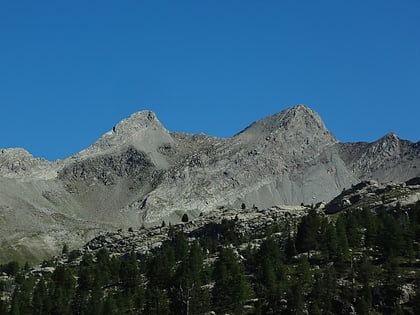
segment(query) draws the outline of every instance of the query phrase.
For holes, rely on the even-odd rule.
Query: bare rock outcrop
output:
[[[403,183],[379,183],[373,180],[363,181],[345,190],[339,195],[330,201],[325,207],[325,212],[329,214],[339,212],[345,210],[362,209],[366,208],[370,210],[379,210],[386,211],[391,209],[394,210],[401,210],[416,207],[420,202],[420,185],[418,183],[420,178],[416,177]]]
[[[395,182],[401,182],[420,175],[420,142],[415,143],[405,140],[400,139],[395,133],[389,133],[380,139],[372,143],[366,143],[362,142],[354,143],[340,143],[339,146],[340,155],[345,162],[348,168],[352,170],[357,177],[363,180],[373,179],[382,182],[394,181]]]
[[[29,152],[24,149],[20,148],[12,148],[8,149],[0,149],[0,176],[5,177],[12,178],[28,176],[41,171],[46,168],[48,168],[49,164],[47,160],[39,158],[34,158]]]

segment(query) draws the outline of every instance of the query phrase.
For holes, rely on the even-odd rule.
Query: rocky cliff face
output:
[[[180,164],[166,172],[163,182],[141,202],[129,205],[129,209],[134,210],[139,203],[143,206],[144,219],[149,222],[161,219],[163,214],[162,209],[170,209],[174,211],[183,211],[187,209],[196,213],[211,211],[214,207],[228,205],[239,206],[242,202],[260,207],[269,207],[276,204],[290,204],[311,203],[332,198],[345,187],[358,181],[346,168],[335,147],[337,141],[327,129],[318,115],[305,106],[301,105],[256,122],[232,138],[226,139],[219,139],[203,136],[186,136],[178,140],[178,151],[186,143],[196,143],[195,150],[181,160]]]
[[[372,179],[381,182],[387,182],[391,181],[398,182],[402,182],[420,174],[420,142],[414,143],[400,139],[395,133],[389,133],[380,139],[372,143],[342,143],[338,144],[338,149],[342,158],[345,162],[348,168],[354,173],[356,177],[362,180],[368,180]]]
[[[420,174],[420,144],[402,140],[392,133],[373,143],[339,143],[327,129],[318,114],[302,104],[256,122],[231,138],[223,139],[201,135],[168,132],[150,110],[137,113],[119,123],[90,147],[67,159],[50,163],[41,159],[35,159],[23,149],[5,149],[0,151],[0,217],[2,244],[1,261],[25,252],[26,258],[41,258],[37,253],[53,252],[65,242],[80,243],[99,231],[158,223],[163,220],[177,222],[185,211],[192,217],[211,212],[218,207],[229,206],[238,207],[243,203],[265,208],[280,204],[295,205],[303,203],[308,204],[330,200],[342,191],[361,180],[372,179],[383,181],[404,181]],[[50,235],[56,235],[52,241]]]

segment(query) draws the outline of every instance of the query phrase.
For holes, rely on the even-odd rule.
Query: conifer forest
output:
[[[51,260],[42,262],[44,267],[53,267],[50,273],[36,274],[30,273],[30,266],[12,262],[2,265],[0,289],[3,298],[0,303],[0,314],[54,314],[58,315],[75,314],[187,314],[420,314],[420,201],[415,206],[405,209],[396,208],[392,211],[373,211],[369,209],[346,211],[328,215],[316,210],[310,210],[295,224],[285,221],[272,224],[261,235],[247,235],[237,229],[235,220],[224,220],[220,223],[211,223],[192,235],[169,226],[169,239],[158,248],[148,253],[129,252],[119,256],[112,255],[105,248],[81,255],[80,251],[63,246],[63,254],[69,263],[59,264]]]

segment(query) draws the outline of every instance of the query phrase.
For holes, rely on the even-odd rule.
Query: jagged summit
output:
[[[401,140],[395,133],[391,132],[382,137],[376,141],[372,143],[372,144],[369,151],[372,156],[377,155],[377,159],[378,157],[385,158],[383,157],[394,155],[394,152],[395,153],[399,152],[400,148],[400,144]]]
[[[131,148],[144,152],[152,157],[152,159],[156,159],[166,165],[162,160],[158,151],[159,147],[172,144],[173,140],[168,130],[166,130],[157,118],[154,112],[148,110],[134,113],[129,117],[119,122],[108,132],[103,135],[99,140],[89,147],[76,155],[76,157],[84,157],[94,155],[100,155],[118,152]]]
[[[272,116],[272,120],[278,121],[282,127],[287,128],[301,128],[314,130],[318,130],[322,132],[327,131],[326,127],[320,116],[314,111],[305,105],[297,105]]]
[[[240,134],[253,131],[265,134],[274,132],[280,129],[284,130],[304,129],[318,130],[322,132],[328,131],[320,116],[306,105],[297,105],[262,119],[256,121],[239,133]]]
[[[22,148],[10,148],[6,149],[0,149],[0,176],[9,177],[16,177],[27,176],[31,175],[35,171],[37,171],[49,165],[48,161],[44,159],[40,158],[35,158],[26,150]]]
[[[2,158],[9,157],[28,157],[32,158],[33,157],[26,149],[22,148],[8,148],[4,149],[0,149],[0,155]]]
[[[315,151],[322,147],[331,145],[337,142],[336,138],[329,132],[321,118],[317,113],[305,105],[298,105],[257,121],[252,124],[236,136],[241,140],[247,142],[255,142],[266,147],[267,142],[271,143],[274,150],[287,150],[288,152],[297,151],[306,151],[309,155],[311,151]]]
[[[382,137],[378,140],[376,142],[388,143],[397,142],[401,140],[396,133],[392,132],[388,133]]]
[[[155,113],[149,110],[145,110],[143,111],[135,112],[129,117],[120,121],[117,125],[113,127],[112,132],[119,134],[126,133],[131,133],[140,130],[150,128],[163,128],[162,124],[158,120]]]

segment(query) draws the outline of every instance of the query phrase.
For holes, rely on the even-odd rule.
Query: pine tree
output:
[[[296,267],[296,276],[299,283],[301,289],[304,293],[308,292],[312,285],[312,275],[309,262],[307,258],[305,256],[300,259],[300,260],[297,266]]]
[[[295,240],[290,234],[286,241],[285,250],[286,258],[289,259],[293,258],[297,253],[295,242]]]
[[[115,300],[113,296],[112,295],[108,295],[104,302],[103,313],[105,315],[117,315],[121,314],[118,308]]]
[[[5,315],[8,314],[8,307],[6,302],[1,299],[0,300],[0,313],[1,315]]]
[[[218,259],[215,264],[214,275],[215,284],[213,290],[213,304],[216,310],[220,312],[233,312],[241,310],[243,304],[251,295],[251,291],[250,286],[244,275],[242,266],[238,262],[232,249],[221,249]]]
[[[376,240],[377,234],[377,217],[373,214],[371,210],[367,208],[364,208],[361,215],[362,217],[361,223],[365,229],[365,236],[364,240],[366,248],[367,247],[372,247],[374,244]]]
[[[188,256],[183,258],[178,266],[175,276],[174,283],[173,313],[182,314],[190,314],[191,304],[192,300],[194,297],[194,291],[199,290],[201,286],[201,279],[202,259],[201,250],[196,242],[190,247]]]
[[[166,292],[156,287],[149,287],[146,291],[146,299],[145,304],[144,313],[150,315],[166,315],[170,314],[169,301]]]
[[[314,250],[318,248],[318,242],[320,235],[321,219],[315,210],[309,210],[309,214],[302,218],[301,222],[299,223],[296,236],[296,247],[299,252],[308,252]]]
[[[178,231],[172,240],[172,245],[174,249],[176,259],[179,260],[183,259],[187,257],[189,248],[188,244],[188,240],[183,232],[179,232]]]
[[[304,314],[305,300],[305,298],[303,292],[300,287],[298,281],[295,281],[290,287],[287,293],[287,314],[291,314],[302,315]]]
[[[67,255],[68,255],[69,251],[68,245],[66,244],[64,244],[62,248],[62,254]]]
[[[25,314],[20,310],[21,308],[21,302],[19,294],[16,291],[15,294],[14,293],[13,298],[11,304],[10,315],[16,315]]]
[[[261,245],[256,255],[255,261],[256,265],[256,292],[260,299],[264,301],[265,305],[261,308],[276,313],[280,312],[280,305],[279,303],[286,291],[287,285],[287,277],[285,269],[283,253],[280,249],[279,245],[273,238],[268,237]]]
[[[33,314],[36,315],[41,315],[49,313],[51,308],[51,303],[48,297],[47,286],[46,288],[45,282],[43,278],[41,278],[37,284],[34,290],[32,300],[32,306]]]
[[[385,278],[381,287],[381,292],[382,302],[384,306],[384,311],[387,312],[394,309],[397,305],[397,303],[402,294],[402,280],[400,277],[400,269],[397,260],[392,257],[384,264],[385,272]]]
[[[162,248],[157,251],[150,259],[147,264],[147,277],[152,286],[156,286],[160,288],[165,288],[169,287],[174,275],[174,267],[176,263],[175,252],[174,248],[172,244],[165,244]]]
[[[73,296],[75,289],[75,284],[76,282],[71,272],[67,267],[61,266],[57,266],[51,277],[52,280],[50,294],[50,298],[52,302],[51,309],[51,313],[56,314],[60,314],[64,315],[67,314],[71,314],[70,302]]]
[[[361,244],[361,238],[362,234],[360,228],[360,227],[356,218],[356,214],[354,213],[349,213],[344,215],[346,227],[346,233],[348,241],[349,247],[354,248],[358,248]]]
[[[384,213],[380,217],[380,224],[381,224],[379,232],[378,238],[380,248],[386,259],[393,257],[394,255],[398,255],[402,254],[405,247],[405,244],[403,235],[403,231],[401,226],[396,219],[392,216]]]
[[[348,261],[349,257],[349,247],[348,242],[345,225],[344,219],[340,216],[337,220],[336,224],[337,244],[337,256],[334,260],[335,264],[336,262],[337,269],[340,273],[345,272],[346,268],[346,262]]]
[[[104,293],[102,289],[97,285],[96,285],[92,291],[89,300],[87,307],[86,314],[93,315],[98,315],[103,314],[104,309],[103,299]]]
[[[131,253],[121,261],[120,268],[120,278],[123,288],[125,292],[133,293],[140,284],[140,278],[138,265],[135,254]]]

